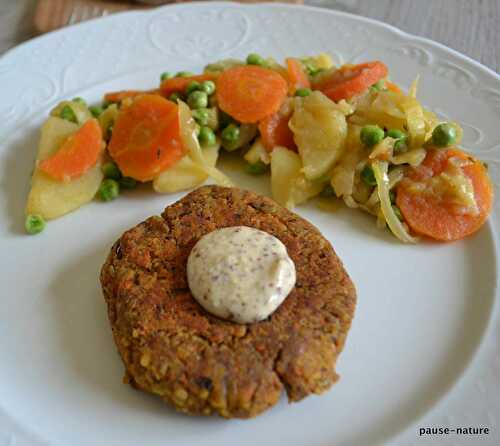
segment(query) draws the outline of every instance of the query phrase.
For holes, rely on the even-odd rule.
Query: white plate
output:
[[[90,22],[41,37],[16,48],[0,60],[1,114],[0,279],[2,294],[0,313],[0,446],[51,445],[247,445],[325,445],[425,444],[456,445],[470,440],[475,444],[499,444],[500,320],[497,304],[497,239],[500,228],[497,213],[473,238],[447,245],[423,243],[417,246],[403,246],[387,233],[379,231],[370,217],[345,209],[333,215],[305,206],[297,211],[317,225],[333,243],[357,285],[359,297],[356,317],[338,366],[342,379],[326,394],[289,406],[284,402],[256,419],[245,421],[192,418],[177,414],[156,399],[121,384],[123,368],[113,343],[98,282],[99,269],[112,242],[126,229],[180,197],[135,191],[110,204],[93,203],[49,225],[45,233],[32,238],[23,234],[23,210],[40,125],[51,107],[61,99],[81,96],[96,102],[105,91],[129,87],[141,88],[157,85],[160,71],[200,70],[205,63],[227,57],[242,57],[254,51],[281,59],[287,55],[307,55],[329,50],[338,61],[385,60],[395,81],[407,87],[419,72],[421,79],[420,97],[426,105],[464,124],[466,147],[488,161],[495,183],[500,183],[500,77],[477,63],[442,46],[364,18],[319,9],[278,6],[241,6],[225,3],[168,6],[148,12],[132,12]],[[492,433],[472,439],[455,435],[419,437],[418,428],[432,426],[488,426]]]

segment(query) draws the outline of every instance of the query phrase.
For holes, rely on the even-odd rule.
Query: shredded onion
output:
[[[360,150],[351,150],[345,154],[338,165],[333,168],[331,179],[331,184],[335,191],[338,197],[343,196],[352,195],[354,187],[354,183],[356,171],[356,167],[359,161],[360,154]]]
[[[426,157],[426,150],[422,148],[416,148],[418,149],[411,150],[402,154],[394,156],[390,160],[392,164],[398,165],[403,164],[409,164],[414,167],[419,166]]]
[[[424,119],[426,128],[425,141],[431,139],[433,130],[440,122],[440,121],[434,112],[424,109],[423,111],[424,115]]]
[[[388,173],[389,185],[389,189],[391,189],[403,178],[404,174],[404,168],[402,167],[395,167],[391,169],[392,170]]]
[[[229,178],[216,168],[207,164],[200,146],[198,139],[196,135],[194,118],[192,118],[190,109],[183,101],[178,101],[181,139],[191,158],[204,172],[215,180],[219,185],[230,187],[233,185]]]
[[[388,160],[392,158],[393,153],[394,145],[396,141],[394,138],[389,137],[385,137],[381,142],[375,145],[368,157],[371,160],[377,159],[384,160]]]
[[[351,195],[347,195],[343,197],[343,199],[346,205],[350,208],[358,208],[359,206],[357,202],[355,201]]]
[[[379,215],[379,209],[374,209],[380,202],[379,196],[377,187],[375,188],[368,199],[364,204],[368,211],[369,212],[375,215]],[[404,173],[403,167],[396,167],[391,170],[387,175],[388,179],[388,187],[390,191],[403,177]]]
[[[389,228],[395,236],[403,242],[408,243],[417,243],[418,239],[411,236],[396,215],[392,207],[389,194],[389,179],[387,173],[388,167],[388,163],[384,161],[375,161],[372,163],[372,167],[377,184],[377,188],[381,206],[381,210]]]
[[[388,91],[366,94],[360,96],[355,103],[356,110],[354,114],[349,117],[349,123],[362,125],[369,124],[376,124],[382,127],[399,129],[403,129],[406,122],[406,115],[401,105],[407,98],[403,94],[398,94]]]
[[[366,202],[365,205],[366,207],[371,209],[372,208],[377,204],[380,202],[377,190],[375,189],[372,193],[369,198]]]
[[[385,229],[386,225],[386,221],[381,209],[378,209],[378,211],[376,215],[377,219],[376,222],[377,228],[381,229]]]
[[[421,147],[425,141],[426,129],[423,110],[419,102],[414,97],[406,97],[401,105],[405,113],[407,126],[410,138],[410,146],[413,148]]]
[[[401,94],[396,93],[389,91],[384,91],[375,93],[375,98],[371,105],[371,110],[381,113],[385,113],[395,118],[403,120],[405,117],[398,105],[401,98]]]

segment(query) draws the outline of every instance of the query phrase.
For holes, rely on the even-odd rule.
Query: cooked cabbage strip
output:
[[[390,162],[395,165],[408,164],[414,167],[420,165],[425,158],[427,151],[423,148],[417,148],[401,154],[390,157]]]
[[[192,160],[204,170],[208,176],[212,177],[217,183],[223,186],[229,187],[233,186],[231,180],[218,169],[207,164],[199,143],[196,133],[194,119],[192,118],[190,109],[184,102],[180,101],[178,102],[179,108],[180,130],[182,140]]]
[[[405,97],[401,104],[401,105],[406,117],[406,125],[408,129],[410,148],[416,148],[420,147],[424,144],[425,140],[426,129],[423,110],[421,105],[415,98],[409,97]]]
[[[385,219],[385,220],[391,231],[400,241],[407,243],[417,243],[418,239],[410,235],[402,223],[398,218],[393,210],[389,194],[389,179],[387,174],[388,168],[388,163],[384,161],[376,161],[372,163],[372,167],[377,184],[377,189],[381,205],[381,210]]]

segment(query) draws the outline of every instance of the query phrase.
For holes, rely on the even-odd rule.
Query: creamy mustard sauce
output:
[[[286,248],[281,241],[272,235],[254,228],[242,226],[219,229],[207,234],[198,241],[190,253],[187,264],[187,277],[191,292],[200,305],[209,312],[219,317],[241,323],[252,323],[265,319],[275,311],[294,287],[296,279],[295,265],[288,255]]]

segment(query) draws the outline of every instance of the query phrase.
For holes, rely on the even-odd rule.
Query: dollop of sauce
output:
[[[190,289],[194,297],[205,310],[221,318],[241,323],[251,323],[263,320],[275,311],[294,287],[296,280],[295,264],[288,255],[285,245],[279,239],[268,233],[254,228],[243,226],[236,226],[216,230],[203,236],[192,249],[187,262],[187,278]]]

